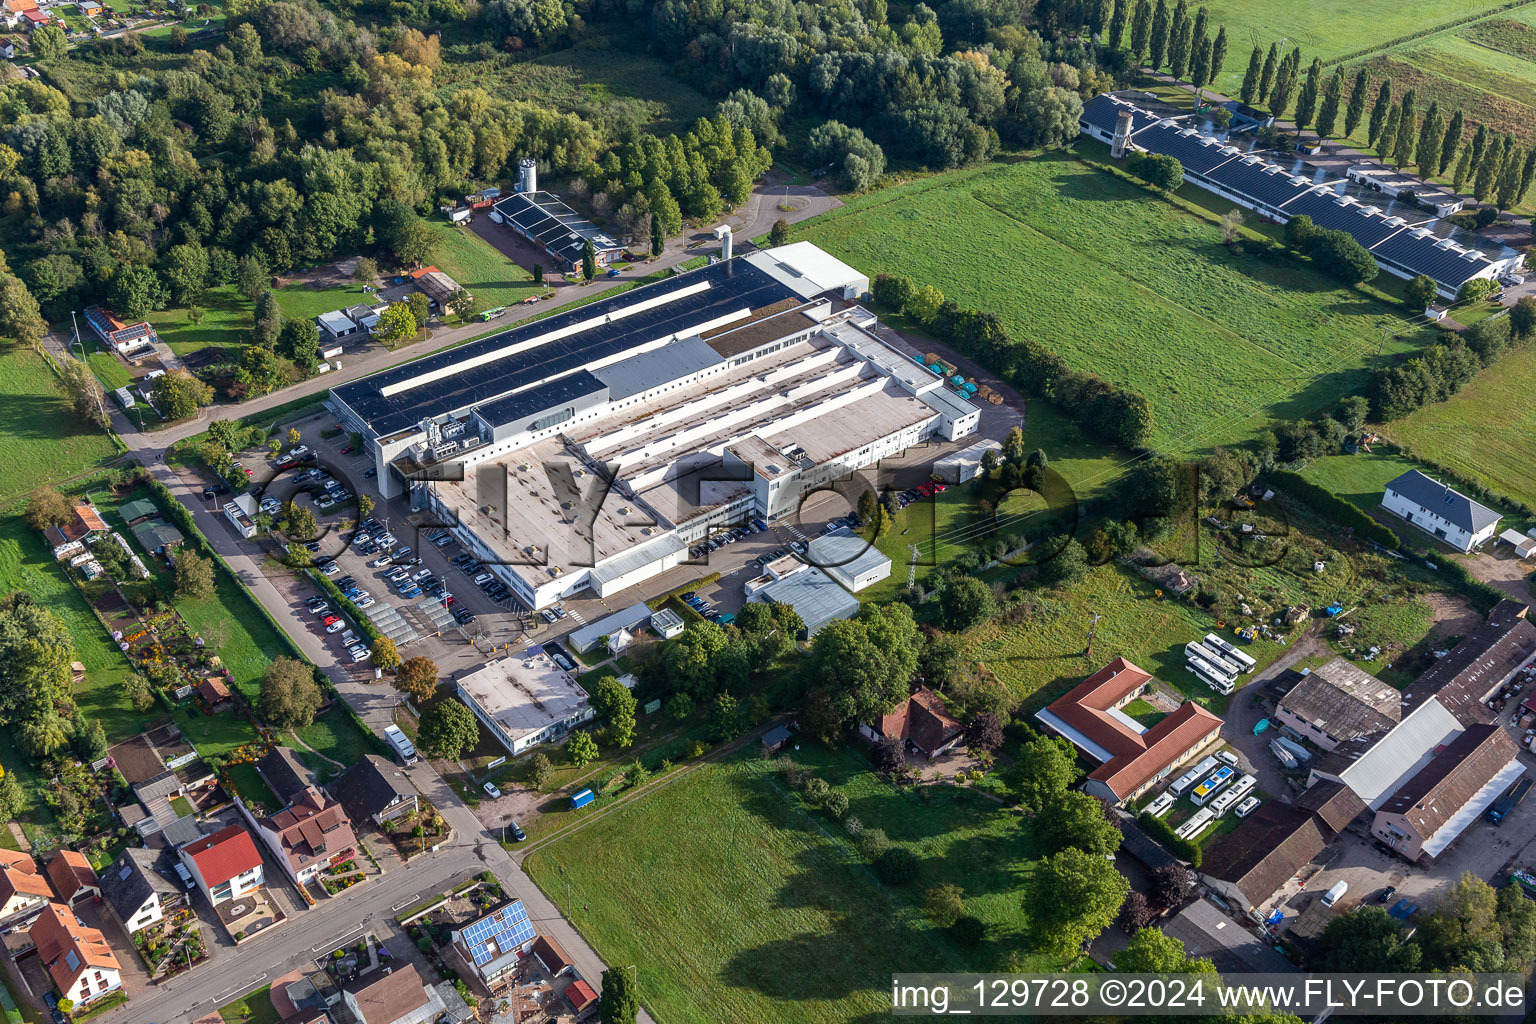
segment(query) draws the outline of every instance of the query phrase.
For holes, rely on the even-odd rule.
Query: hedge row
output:
[[[1163,845],[1193,867],[1197,868],[1201,866],[1202,852],[1200,846],[1192,841],[1180,838],[1171,827],[1160,818],[1143,810],[1138,819],[1143,828]]]
[[[1403,547],[1400,538],[1391,530],[1370,517],[1353,504],[1339,497],[1325,488],[1306,480],[1295,472],[1277,471],[1270,475],[1270,480],[1286,493],[1298,499],[1320,515],[1354,530],[1356,534],[1393,550],[1399,550]]]
[[[340,591],[330,578],[317,570],[307,568],[306,573],[316,581],[335,607],[349,616],[357,626],[359,631],[371,645],[383,636],[356,605]]]

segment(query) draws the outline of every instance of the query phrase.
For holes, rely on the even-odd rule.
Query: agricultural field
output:
[[[1235,93],[1245,73],[1249,49],[1256,44],[1263,46],[1285,39],[1301,47],[1307,56],[1321,56],[1325,61],[1383,46],[1393,40],[1504,6],[1496,0],[1471,0],[1451,5],[1438,0],[1300,0],[1282,5],[1262,0],[1214,0],[1206,5],[1213,25],[1225,25],[1229,39],[1229,54],[1221,80],[1215,86],[1222,91]]]
[[[702,93],[670,76],[662,60],[612,47],[610,37],[593,34],[573,47],[522,60],[500,53],[490,60],[457,58],[444,42],[444,66],[434,82],[448,94],[459,88],[477,87],[505,99],[533,101],[560,109],[596,115],[613,125],[634,124],[661,135],[685,132],[696,118],[713,114],[715,104]]]
[[[531,875],[609,963],[640,963],[643,1001],[657,1019],[682,1024],[704,1024],[722,1020],[767,1020],[796,1024],[868,1019],[887,1011],[890,974],[917,965],[930,971],[999,970],[1023,943],[1019,893],[1034,856],[1017,820],[991,799],[953,786],[898,790],[875,777],[860,753],[802,744],[794,759],[850,798],[850,813],[915,853],[923,863],[918,880],[900,888],[881,885],[834,822],[804,807],[764,761],[748,757],[704,765],[537,852],[526,863]],[[923,890],[947,881],[962,886],[967,909],[989,925],[981,947],[966,951],[921,917]],[[1024,969],[1049,969],[1051,965],[1026,962]]]
[[[1531,399],[1536,387],[1536,346],[1527,345],[1511,351],[1446,402],[1425,406],[1402,420],[1390,424],[1385,433],[1417,455],[1450,467],[1497,492],[1529,504],[1536,504],[1536,466],[1532,460],[1532,438],[1536,436],[1536,403]]]
[[[867,196],[796,228],[795,233],[869,272],[897,272],[934,285],[962,305],[997,312],[1017,336],[1036,336],[1074,366],[1146,394],[1155,411],[1154,445],[1175,454],[1246,440],[1271,419],[1310,416],[1365,388],[1367,361],[1386,327],[1397,324],[1398,310],[1338,284],[1285,257],[1271,260],[1221,244],[1218,225],[1061,152],[1030,160],[944,174]],[[1404,332],[1399,325],[1384,343],[1388,352],[1416,349],[1432,336],[1426,329]]]
[[[0,404],[0,436],[5,439],[4,458],[0,460],[0,499],[15,500],[44,483],[76,475],[113,459],[118,453],[109,435],[78,422],[53,372],[40,355],[12,343],[0,355],[0,393],[6,397]]]

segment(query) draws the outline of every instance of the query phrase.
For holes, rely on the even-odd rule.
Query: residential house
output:
[[[62,997],[72,1000],[77,1010],[121,988],[121,967],[102,932],[84,925],[69,907],[58,903],[49,903],[28,932],[36,948],[39,961],[49,973]]]
[[[49,23],[50,18],[40,10],[34,9],[22,12],[21,19],[23,26],[30,32],[41,26]]]
[[[59,900],[72,908],[85,900],[101,898],[101,889],[97,875],[87,859],[75,850],[61,849],[49,863],[47,871]]]
[[[1425,532],[1431,534],[1457,550],[1468,552],[1495,536],[1500,517],[1496,512],[1417,470],[1410,470],[1387,484],[1382,503],[1385,508]]]
[[[128,848],[106,869],[101,878],[101,891],[104,900],[130,935],[159,923],[169,912],[188,903],[185,891],[161,873],[160,867],[165,861],[164,851],[145,848]]]
[[[1066,738],[1099,766],[1089,774],[1083,790],[1117,805],[1135,799],[1156,783],[1218,741],[1222,720],[1193,701],[1186,701],[1150,728],[1123,712],[1123,707],[1146,692],[1154,677],[1123,658],[1117,658],[1035,715],[1051,731]]]
[[[283,804],[282,808],[259,820],[249,808],[242,804],[242,810],[263,841],[296,884],[304,885],[330,865],[356,857],[356,839],[351,822],[341,804],[315,787],[310,772],[289,747],[274,747],[256,763],[258,772]]]
[[[239,825],[232,825],[179,848],[179,857],[205,898],[215,905],[237,898],[259,888],[263,883],[263,864],[261,855],[248,831]]]
[[[548,936],[540,935],[535,940],[530,951],[551,977],[557,977],[574,970],[574,963],[560,945]]]
[[[10,930],[39,913],[54,897],[53,889],[33,858],[27,853],[0,848],[0,930]]]
[[[96,18],[101,17],[105,14],[103,5],[92,0],[77,0],[75,6],[80,15],[87,18]]]
[[[1342,658],[1334,658],[1322,666],[1299,676],[1299,680],[1278,702],[1274,718],[1326,751],[1335,750],[1341,742],[1389,731],[1401,718],[1401,695],[1399,691]]]
[[[419,794],[403,771],[391,761],[369,753],[330,784],[331,791],[354,821],[372,820],[377,826],[417,811],[419,804]]]
[[[121,356],[131,360],[141,358],[151,350],[159,339],[152,325],[145,321],[129,324],[118,318],[110,311],[98,306],[85,308],[84,316],[88,324],[102,341]]]
[[[357,854],[357,841],[350,821],[340,804],[313,787],[307,787],[294,796],[285,808],[262,819],[252,819],[258,834],[295,884],[302,886],[313,880],[328,867],[355,858]]]
[[[6,59],[10,59],[14,58],[16,51],[16,45],[15,40],[8,37],[0,37],[0,56]]]
[[[949,751],[959,743],[965,729],[949,712],[938,695],[926,687],[921,687],[894,711],[870,723],[860,725],[860,734],[871,743],[878,743],[881,739],[894,738],[902,741],[906,750],[910,750],[931,759]]]
[[[1471,725],[1406,782],[1377,810],[1371,832],[1407,859],[1431,864],[1525,772],[1515,743],[1499,723]]]
[[[442,999],[435,990],[424,985],[415,966],[410,964],[395,964],[389,972],[375,971],[342,986],[342,1001],[360,1024],[423,1024],[437,1019],[446,1009]]]
[[[512,983],[516,967],[535,941],[535,932],[521,901],[515,899],[451,932],[451,945],[471,978],[493,994]]]
[[[1406,690],[1404,700],[1409,706],[1434,698],[1464,725],[1494,721],[1495,715],[1488,703],[1524,669],[1536,661],[1536,627],[1526,617],[1526,605],[1506,599],[1494,607],[1486,620],[1416,678]]]

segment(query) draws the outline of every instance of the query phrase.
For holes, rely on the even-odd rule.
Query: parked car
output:
[[[557,620],[556,616],[548,609],[543,609],[540,613],[541,617],[548,623],[554,624]]]
[[[364,471],[365,478],[374,478],[377,472],[375,468],[371,467]]]
[[[205,487],[203,491],[203,498],[207,500],[212,500],[215,496],[215,490],[211,487]]]
[[[492,798],[499,798],[502,792],[491,782],[487,781],[481,786],[485,793]]]
[[[345,623],[338,619],[333,618],[326,626],[326,632],[333,634],[344,628]]]
[[[488,572],[483,572],[473,577],[473,582],[478,585],[483,585],[494,578],[492,574]]]
[[[375,600],[369,596],[364,596],[353,603],[360,609],[365,609],[375,604]]]
[[[1379,902],[1385,904],[1391,901],[1396,894],[1397,890],[1395,886],[1389,885],[1379,894]]]
[[[336,562],[331,562],[324,566],[321,570],[323,574],[329,577],[334,577],[340,573],[341,567]]]
[[[514,842],[523,842],[527,838],[526,834],[515,821],[509,821],[506,826],[506,834],[510,835]]]

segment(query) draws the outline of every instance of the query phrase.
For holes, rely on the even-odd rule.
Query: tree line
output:
[[[878,274],[871,285],[875,300],[885,307],[909,316],[959,351],[975,359],[1020,388],[1047,399],[1087,429],[1110,441],[1134,448],[1144,446],[1150,438],[1154,421],[1151,403],[1139,392],[1115,387],[1093,374],[1070,370],[1065,360],[1033,339],[1014,339],[997,314],[962,309],[931,284],[920,286],[903,275]]]

